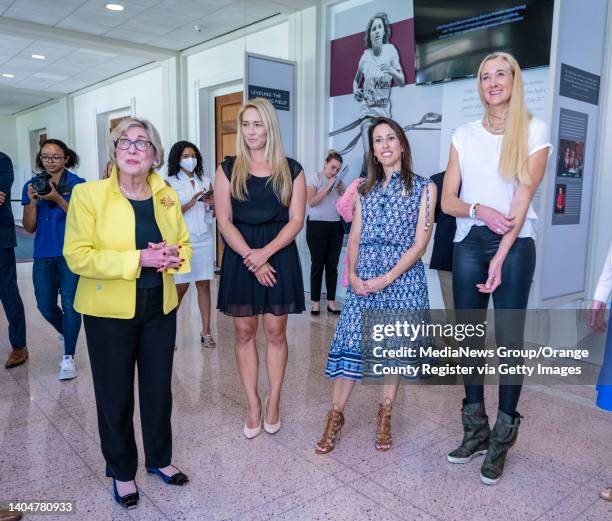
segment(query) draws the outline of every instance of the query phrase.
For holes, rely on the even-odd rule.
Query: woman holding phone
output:
[[[179,141],[171,148],[168,159],[168,183],[178,194],[183,214],[189,233],[192,246],[192,268],[190,273],[174,275],[180,304],[191,282],[195,283],[202,323],[200,338],[203,348],[215,348],[216,344],[210,330],[211,308],[211,297],[210,282],[214,277],[214,243],[211,229],[214,207],[210,177],[204,176],[202,156],[196,145],[187,141]]]

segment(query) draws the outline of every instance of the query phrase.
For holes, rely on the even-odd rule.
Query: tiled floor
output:
[[[28,263],[19,266],[20,285],[27,309],[30,361],[24,366],[0,373],[0,500],[74,499],[77,503],[77,515],[56,517],[60,520],[140,519],[149,521],[171,519],[208,520],[389,520],[611,521],[612,505],[597,498],[598,489],[612,482],[612,416],[594,408],[592,387],[526,388],[518,410],[525,416],[516,447],[510,452],[505,478],[496,487],[487,487],[478,482],[480,459],[465,465],[448,465],[444,455],[461,440],[459,405],[462,392],[460,387],[402,386],[393,416],[394,447],[384,454],[374,451],[375,417],[380,388],[369,385],[357,386],[347,408],[342,438],[331,455],[319,456],[312,450],[322,430],[331,395],[331,384],[322,373],[336,318],[324,312],[318,317],[292,316],[289,321],[290,357],[282,403],[282,430],[274,436],[263,434],[249,442],[242,434],[245,404],[234,360],[231,319],[215,314],[212,328],[219,345],[216,350],[201,350],[198,335],[199,328],[195,299],[189,293],[179,316],[178,350],[175,359],[173,427],[175,464],[189,474],[191,481],[185,488],[169,488],[140,468],[137,479],[142,498],[137,509],[128,513],[114,503],[99,448],[94,397],[83,334],[77,352],[79,378],[61,383],[56,376],[61,350],[57,337],[35,308]],[[4,315],[0,316],[0,351],[9,353]],[[496,414],[494,388],[486,389],[490,415]],[[262,366],[261,395],[266,396],[267,384]],[[257,343],[261,351],[266,347],[262,336]]]

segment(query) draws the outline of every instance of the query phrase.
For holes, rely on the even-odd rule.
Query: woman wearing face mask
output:
[[[214,206],[210,178],[203,176],[203,161],[202,156],[196,145],[187,141],[179,141],[171,148],[168,159],[168,183],[176,190],[181,203],[181,207],[190,236],[192,248],[191,273],[173,275],[179,296],[179,306],[191,282],[195,282],[198,298],[198,302],[202,323],[200,338],[203,348],[215,348],[216,344],[210,330],[211,314],[211,302],[210,281],[214,279],[214,247],[211,229]]]
[[[320,297],[323,273],[325,269],[327,306],[328,312],[339,316],[340,312],[336,306],[335,299],[338,272],[337,270],[344,234],[340,216],[336,208],[336,201],[343,191],[342,181],[337,181],[337,176],[342,166],[342,156],[334,150],[330,150],[324,162],[323,170],[310,176],[307,182],[307,192],[308,214],[306,235],[308,247],[311,255],[311,299],[313,303],[311,314],[317,316],[320,312]]]
[[[281,428],[280,411],[280,400],[288,354],[286,330],[288,313],[301,313],[305,309],[302,273],[295,238],[303,226],[306,200],[306,188],[303,170],[298,162],[285,156],[277,114],[271,103],[267,99],[256,98],[248,101],[237,116],[236,157],[227,157],[217,169],[215,180],[215,199],[218,223],[226,245],[222,261],[217,308],[233,317],[236,360],[248,402],[247,418],[243,431],[247,438],[253,438],[261,432],[262,426],[271,435]],[[266,364],[270,395],[262,402],[258,390],[259,358],[255,341],[259,319],[259,315],[263,315],[263,327],[267,341]]]

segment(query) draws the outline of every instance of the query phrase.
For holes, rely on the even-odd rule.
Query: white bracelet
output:
[[[474,213],[475,204],[471,204],[469,208],[469,217],[475,220]]]

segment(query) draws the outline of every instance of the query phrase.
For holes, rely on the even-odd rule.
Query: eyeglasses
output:
[[[59,162],[65,159],[65,157],[63,156],[53,156],[41,155],[40,158],[43,162]]]
[[[154,147],[152,142],[144,140],[137,140],[133,141],[129,139],[125,138],[120,138],[114,141],[115,147],[121,150],[128,150],[131,146],[133,144],[137,150],[144,152],[149,150]]]

